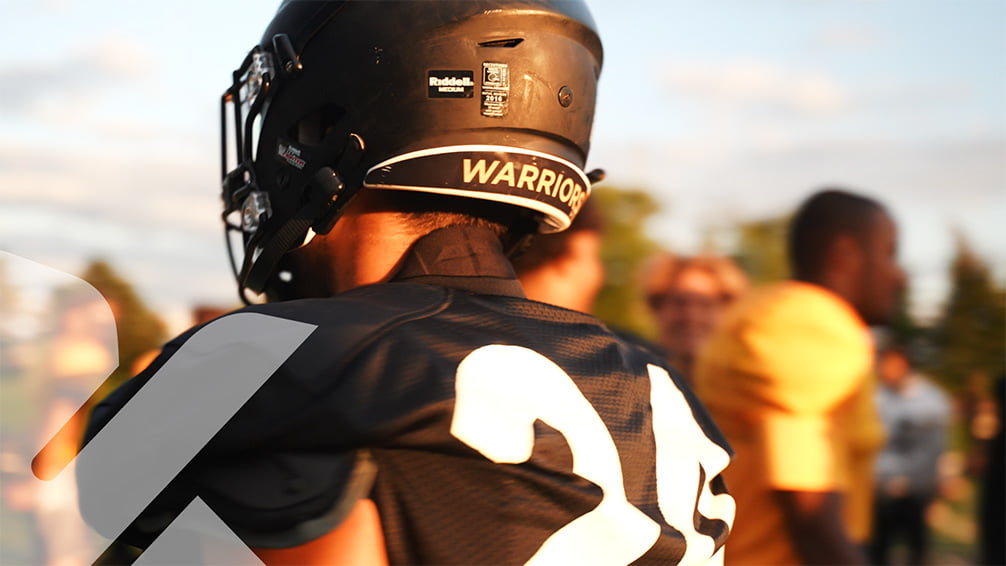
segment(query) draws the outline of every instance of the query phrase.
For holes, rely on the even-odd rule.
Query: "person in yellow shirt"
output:
[[[816,193],[801,205],[790,226],[788,252],[793,271],[791,279],[756,290],[730,310],[699,356],[695,379],[697,392],[735,450],[735,458],[724,474],[727,485],[737,502],[737,515],[725,552],[726,564],[865,564],[862,546],[868,534],[871,462],[882,441],[882,429],[872,402],[872,345],[867,326],[886,322],[893,314],[904,285],[904,274],[896,263],[897,236],[894,221],[880,202],[842,190],[830,189]]]

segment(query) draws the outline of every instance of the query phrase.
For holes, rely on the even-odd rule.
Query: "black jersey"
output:
[[[230,316],[253,313],[317,326],[147,510],[144,516],[176,512],[197,494],[250,546],[293,546],[322,535],[340,522],[353,500],[369,496],[377,505],[391,562],[447,564],[590,563],[603,564],[705,562],[725,543],[734,507],[719,475],[729,460],[729,448],[699,403],[662,360],[624,341],[591,316],[524,299],[493,237],[471,229],[448,229],[419,241],[396,282],[365,286],[329,299],[300,300],[249,307]],[[93,414],[90,437],[194,334],[190,332],[170,343],[153,366],[107,399]],[[149,540],[166,521],[137,521],[128,533]]]

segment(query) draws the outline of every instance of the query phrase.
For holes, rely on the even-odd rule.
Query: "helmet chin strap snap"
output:
[[[313,176],[309,193],[314,201],[319,213],[311,227],[312,231],[319,234],[327,234],[331,229],[338,218],[343,205],[339,201],[346,189],[346,185],[341,176],[332,167],[323,167]]]
[[[331,230],[348,201],[359,189],[362,183],[362,178],[344,179],[340,171],[357,171],[362,158],[365,144],[362,138],[354,133],[350,133],[339,159],[334,169],[330,167],[323,167],[313,176],[309,190],[312,199],[317,200],[319,208],[319,212],[311,227],[316,234],[326,234]]]

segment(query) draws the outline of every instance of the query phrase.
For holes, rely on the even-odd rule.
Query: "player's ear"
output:
[[[562,253],[557,259],[555,263],[561,274],[568,277],[575,277],[583,268],[585,256],[590,252],[583,238],[586,234],[582,231],[577,231],[565,235],[565,242]]]

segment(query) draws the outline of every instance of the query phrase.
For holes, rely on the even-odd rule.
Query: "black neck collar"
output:
[[[473,293],[521,297],[525,296],[510,262],[505,256],[499,239],[490,229],[465,225],[455,225],[436,230],[418,239],[407,253],[401,267],[391,281],[430,284],[459,289]]]

